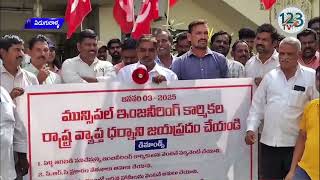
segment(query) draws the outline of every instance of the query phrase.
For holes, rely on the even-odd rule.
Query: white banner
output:
[[[219,79],[216,80],[177,81],[168,84],[154,85],[137,85],[127,86],[116,83],[102,84],[65,84],[53,86],[41,86],[31,87],[25,94],[27,123],[29,139],[30,180],[63,180],[125,180],[138,179],[171,180],[257,180],[257,171],[256,148],[245,145],[244,138],[246,126],[245,121],[250,107],[253,90],[251,79]]]

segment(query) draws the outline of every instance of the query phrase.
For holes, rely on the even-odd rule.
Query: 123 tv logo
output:
[[[300,31],[304,28],[305,22],[305,16],[303,12],[299,9],[294,7],[288,7],[290,8],[286,8],[281,11],[278,16],[278,23],[281,29],[286,32],[289,33],[296,33]]]

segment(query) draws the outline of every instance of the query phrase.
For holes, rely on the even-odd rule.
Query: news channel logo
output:
[[[24,29],[55,29],[57,30],[62,28],[64,22],[64,18],[30,18],[26,20],[25,24]]]
[[[281,30],[282,30],[287,33],[292,34],[298,33],[299,32],[303,30],[305,23],[305,16],[303,12],[298,8],[294,7],[290,7],[283,9],[278,15],[278,24]]]

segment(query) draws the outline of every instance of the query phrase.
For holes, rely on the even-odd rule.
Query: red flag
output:
[[[134,0],[115,0],[115,3],[113,8],[113,12],[114,18],[119,25],[121,29],[122,32],[127,33],[131,33],[133,27],[134,17],[134,8],[133,3],[134,5]]]
[[[169,6],[172,7],[176,4],[177,0],[169,0]]]
[[[276,2],[276,0],[261,0],[261,1],[263,4],[266,10],[269,10]]]
[[[67,39],[69,39],[74,32],[76,31],[77,27],[81,24],[84,19],[92,9],[91,8],[91,4],[90,0],[68,0],[65,15],[65,19],[68,25]]]
[[[135,39],[137,39],[141,37],[141,35],[146,34],[150,34],[150,26],[152,21],[158,18],[159,18],[159,13],[158,0],[143,0],[143,3],[141,7],[140,12],[137,18],[133,28],[131,36]]]

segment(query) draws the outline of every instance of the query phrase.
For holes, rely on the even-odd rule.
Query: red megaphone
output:
[[[139,66],[138,67],[138,68],[133,71],[132,75],[132,79],[135,83],[140,84],[145,84],[149,79],[149,75],[147,70],[145,66],[141,65]]]

